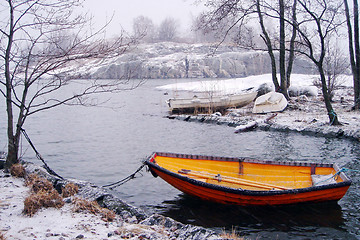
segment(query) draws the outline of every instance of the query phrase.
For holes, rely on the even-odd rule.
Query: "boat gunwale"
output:
[[[188,159],[201,160],[233,161],[240,161],[253,163],[268,164],[276,165],[295,166],[300,166],[333,167],[338,173],[339,169],[336,164],[322,163],[304,162],[272,161],[249,159],[245,158],[219,157],[199,155],[183,154],[172,153],[164,152],[154,152],[145,162],[149,167],[151,171],[151,167],[152,167],[168,175],[195,185],[219,191],[237,194],[252,196],[270,196],[283,195],[304,193],[308,192],[312,192],[329,189],[334,189],[343,187],[350,186],[352,182],[351,180],[345,173],[341,172],[340,176],[344,181],[339,183],[334,183],[317,186],[313,186],[304,188],[298,188],[282,190],[272,190],[262,191],[256,190],[238,189],[209,183],[197,180],[171,171],[167,169],[162,167],[151,161],[153,159],[157,156],[171,157],[175,157]],[[197,158],[191,158],[193,157],[199,157]]]
[[[251,95],[255,95],[256,98],[257,91],[245,91],[247,92],[236,93],[223,95],[221,96],[213,96],[212,99],[220,99],[226,97],[234,97]],[[188,100],[190,101],[194,99],[195,98],[188,98],[185,97],[181,98],[171,98],[167,100],[170,101],[168,100],[174,101],[179,101]],[[211,98],[207,97],[196,97],[196,99],[203,100],[208,100]]]
[[[199,108],[208,108],[210,103],[215,109],[223,108],[227,108],[233,106],[244,106],[248,104],[253,101],[256,97],[257,93],[256,91],[245,91],[247,92],[236,94],[230,94],[223,96],[215,96],[210,99],[209,97],[195,97],[199,102],[194,103],[194,98],[171,98],[166,101],[169,107],[171,112],[177,111],[181,111]],[[222,102],[222,99],[225,97],[229,98],[226,102]],[[232,102],[234,101],[236,102],[242,100],[238,103]],[[238,99],[239,96],[242,99]]]

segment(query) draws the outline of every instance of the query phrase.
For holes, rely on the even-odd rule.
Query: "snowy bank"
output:
[[[74,212],[73,198],[66,198],[64,206],[60,208],[42,208],[31,217],[24,215],[24,200],[29,195],[30,189],[24,185],[24,179],[12,177],[11,175],[0,169],[0,187],[2,190],[0,197],[0,234],[6,239],[55,239],[59,240],[74,239],[189,239],[222,239],[215,232],[203,228],[190,225],[184,225],[172,219],[156,214],[149,216],[145,214],[142,210],[127,204],[121,200],[113,196],[105,189],[93,185],[87,182],[83,182],[75,180],[71,181],[79,185],[80,189],[78,193],[75,197],[91,200],[96,200],[99,204],[116,212],[116,218],[111,222],[105,222],[100,216],[85,212]],[[43,168],[31,163],[24,163],[27,173],[36,173],[52,182],[56,189],[70,180],[62,180],[48,174]]]
[[[360,140],[360,116],[358,111],[350,111],[353,104],[352,76],[342,76],[342,81],[335,93],[332,105],[342,125],[340,126],[330,126],[327,113],[320,89],[313,85],[318,76],[314,75],[292,74],[292,91],[295,97],[291,97],[287,108],[268,123],[264,122],[258,125],[259,129],[265,130],[286,131],[297,132],[316,136],[337,137],[344,137],[357,140]],[[168,92],[173,91],[179,92],[179,95],[205,93],[211,90],[219,94],[230,94],[239,92],[245,89],[252,88],[256,90],[264,84],[272,87],[271,74],[264,74],[250,77],[234,79],[206,81],[198,81],[166,85],[158,87],[159,90]],[[252,121],[266,119],[271,114],[252,114],[253,103],[243,108],[230,110],[226,116],[206,115],[193,116],[191,115],[175,115],[170,117],[181,120],[220,124],[224,124],[233,127],[245,125]],[[302,95],[309,92],[309,96]],[[175,95],[174,93],[168,96]]]
[[[274,91],[273,83],[271,74],[262,74],[260,75],[256,75],[240,78],[227,79],[217,80],[199,80],[190,82],[169,84],[157,87],[157,89],[164,91],[178,91],[198,93],[199,92],[213,92],[221,94],[235,94],[240,92],[246,89],[252,88],[256,90],[262,85],[267,85],[270,90]],[[318,90],[314,83],[319,77],[318,75],[292,74],[291,77],[291,86],[288,91],[299,92],[303,89],[305,89],[310,92],[315,96],[318,95]],[[352,86],[351,77],[349,76],[343,76],[343,80],[340,86],[344,86],[348,87]]]
[[[245,126],[252,122],[258,122],[257,129],[267,131],[294,132],[307,135],[322,137],[327,137],[346,138],[352,140],[360,141],[360,117],[359,113],[346,110],[352,105],[348,104],[334,104],[335,106],[342,105],[340,108],[335,108],[339,117],[339,121],[343,124],[339,126],[331,126],[324,106],[321,101],[309,101],[300,105],[296,102],[297,98],[291,100],[289,106],[297,109],[290,110],[288,109],[280,113],[270,121],[264,121],[272,115],[272,113],[264,114],[253,114],[252,111],[253,103],[237,111],[233,111],[224,116],[210,115],[172,115],[168,117],[171,119],[175,119],[184,121],[226,125],[230,127],[234,127],[234,132],[236,127]]]

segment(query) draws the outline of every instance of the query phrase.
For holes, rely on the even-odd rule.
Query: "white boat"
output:
[[[286,107],[288,103],[286,99],[283,94],[275,92],[270,92],[268,93],[258,97],[255,102],[254,105],[253,109],[253,113],[262,113],[279,112],[283,111]]]
[[[223,111],[228,108],[234,107],[242,107],[250,103],[255,99],[257,95],[257,91],[249,91],[238,94],[235,94],[218,96],[206,97],[199,97],[195,96],[192,98],[177,98],[169,99],[167,102],[172,113],[206,113],[219,111]]]

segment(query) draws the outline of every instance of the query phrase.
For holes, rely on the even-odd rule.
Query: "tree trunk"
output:
[[[12,1],[9,1],[10,9],[10,19],[8,41],[5,54],[5,69],[6,91],[6,101],[7,119],[8,129],[7,127],[8,143],[8,152],[6,161],[5,166],[7,168],[12,167],[10,166],[18,162],[18,155],[19,141],[14,134],[14,129],[12,101],[12,82],[10,70],[10,66],[11,50],[13,42],[14,30],[14,14],[13,10]]]
[[[355,83],[356,75],[356,68],[354,51],[353,40],[353,36],[351,22],[349,9],[347,0],[344,0],[345,12],[347,24],[348,36],[348,42],[349,50],[350,62],[354,80],[354,84]]]
[[[330,123],[330,125],[341,125],[339,121],[338,120],[337,114],[335,112],[332,107],[331,100],[328,91],[326,81],[325,73],[323,68],[322,63],[317,63],[318,70],[320,75],[322,86],[322,91],[324,99],[324,100],[328,114]]]
[[[275,89],[275,91],[279,91],[281,88],[278,81],[277,77],[276,60],[274,55],[272,46],[270,38],[268,34],[264,25],[262,13],[260,7],[260,0],[257,0],[256,3],[257,11],[259,19],[260,26],[262,30],[263,35],[261,35],[261,36],[265,43],[268,49],[269,56],[270,56],[272,72],[272,79]]]
[[[286,73],[287,90],[290,87],[291,83],[290,81],[293,64],[295,57],[295,41],[297,34],[297,19],[296,12],[297,0],[294,0],[294,2],[292,8],[292,36],[290,41],[289,52],[288,63]]]
[[[360,109],[360,83],[359,68],[358,70],[359,65],[357,61],[360,57],[355,55],[360,52],[358,51],[354,51],[354,42],[351,21],[350,13],[347,0],[344,0],[345,12],[347,25],[348,35],[348,41],[349,53],[350,63],[352,71],[354,88],[354,108],[356,109]],[[358,15],[357,11],[358,11],[358,7],[357,0],[354,0],[354,31],[355,42],[358,41],[356,45],[359,47],[359,37],[356,37],[356,33],[359,34],[359,30]],[[355,16],[355,11],[356,13],[356,19]],[[357,10],[355,10],[356,7]]]
[[[289,100],[289,96],[288,96],[286,75],[285,62],[286,53],[285,44],[285,21],[284,17],[285,11],[284,1],[283,0],[279,0],[280,24],[280,42],[279,61],[279,66],[280,78],[281,88],[280,92],[285,96],[285,98]]]
[[[356,73],[356,77],[354,80],[354,99],[355,107],[356,109],[360,109],[360,52],[359,33],[359,23],[358,2],[357,0],[353,0],[354,6],[354,35],[355,55],[355,64],[356,68],[355,69]]]

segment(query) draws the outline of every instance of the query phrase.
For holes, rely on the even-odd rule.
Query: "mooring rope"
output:
[[[102,186],[104,187],[110,187],[108,188],[113,189],[135,178],[136,178],[136,174],[140,172],[146,165],[147,164],[143,163],[142,164],[135,172],[130,175],[126,177],[125,178],[113,183],[105,185]]]
[[[360,170],[351,169],[343,167],[343,168],[340,169],[340,170],[330,177],[321,181],[316,184],[317,185],[321,183],[325,182],[333,178],[335,179],[333,180],[337,180],[335,178],[341,174],[342,173],[353,171],[354,172],[360,172]]]
[[[344,167],[338,172],[360,172],[360,170],[346,168]]]
[[[63,178],[50,168],[40,154],[37,150],[32,142],[29,137],[25,130],[26,129],[24,129],[20,127],[20,130],[36,154],[36,157],[43,162],[44,166],[48,173],[61,179],[63,179]]]
[[[330,110],[332,111],[328,114],[334,116],[332,117],[332,121],[330,122],[330,126],[332,126],[334,122],[336,117],[337,117],[336,112],[335,114],[334,110]]]

